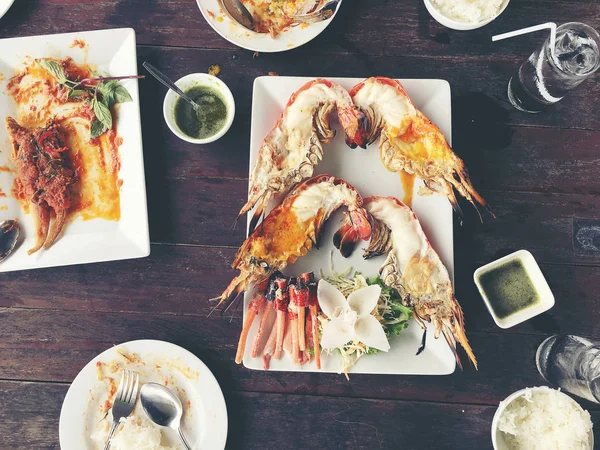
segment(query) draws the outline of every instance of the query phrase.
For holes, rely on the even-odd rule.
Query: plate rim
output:
[[[170,342],[154,339],[137,339],[113,345],[98,354],[84,365],[70,384],[62,402],[59,420],[59,444],[62,450],[66,450],[69,448],[64,441],[66,435],[72,435],[71,430],[66,428],[71,424],[67,424],[67,408],[71,405],[66,402],[71,401],[69,397],[75,395],[72,389],[75,383],[83,383],[86,371],[94,370],[95,363],[104,355],[122,346],[155,345],[163,345],[174,348],[181,352],[192,360],[198,363],[203,372],[201,374],[203,378],[202,383],[206,384],[206,378],[210,382],[214,384],[213,389],[217,395],[214,400],[219,402],[219,408],[222,408],[223,416],[222,420],[224,425],[222,444],[224,449],[228,438],[229,424],[227,406],[222,388],[215,376],[205,363],[198,357],[190,351],[176,344]],[[80,400],[74,398],[73,403],[80,402]]]

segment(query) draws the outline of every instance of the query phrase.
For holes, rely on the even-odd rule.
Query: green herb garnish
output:
[[[144,76],[121,76],[117,77],[103,76],[99,76],[76,81],[68,79],[63,68],[59,62],[48,59],[41,59],[37,61],[39,65],[51,74],[59,84],[63,86],[68,90],[67,99],[84,99],[90,101],[92,110],[96,118],[91,124],[90,129],[90,135],[92,139],[98,137],[111,128],[112,130],[113,122],[112,114],[110,109],[114,104],[132,101],[132,97],[124,86],[117,82],[117,80],[139,78],[144,78]]]

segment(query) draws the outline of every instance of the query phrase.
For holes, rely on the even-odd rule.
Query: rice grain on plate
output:
[[[570,398],[556,390],[548,388],[527,389],[525,394],[512,401],[506,408],[499,419],[498,428],[504,435],[504,440],[510,450],[591,450],[590,437],[592,430],[592,425],[590,414],[584,410]]]
[[[504,4],[504,0],[430,0],[434,7],[445,16],[454,20],[472,23],[480,22],[491,18],[495,16]]]
[[[177,450],[181,447],[171,447],[162,444],[163,438],[161,429],[147,419],[139,415],[133,415],[130,416],[120,425],[111,442],[111,450]],[[92,439],[102,446],[106,439],[106,432],[99,432],[92,436]]]

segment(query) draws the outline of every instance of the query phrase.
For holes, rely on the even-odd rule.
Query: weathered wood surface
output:
[[[322,448],[346,450],[402,448],[416,450],[425,448],[448,449],[490,449],[488,427],[495,410],[494,406],[421,402],[360,398],[338,398],[323,396],[266,394],[234,391],[227,393],[226,398],[231,424],[227,449],[270,449],[283,445],[287,448],[318,449]],[[68,387],[63,384],[8,382],[0,382],[0,408],[18,408],[33,418],[26,423],[13,417],[0,422],[0,433],[3,437],[2,448],[24,448],[23,441],[36,449],[56,449],[58,422],[61,400]],[[600,420],[600,412],[592,412],[592,421]],[[600,439],[600,430],[595,428],[595,439]]]
[[[544,384],[533,363],[536,346],[551,332],[571,333],[599,338],[600,327],[600,116],[596,112],[600,89],[597,77],[586,82],[550,111],[534,116],[510,110],[505,95],[507,81],[519,65],[545,38],[538,34],[492,44],[492,34],[552,20],[560,23],[577,20],[600,26],[600,4],[594,0],[513,0],[501,18],[477,31],[461,32],[445,29],[428,16],[421,0],[346,0],[333,24],[318,38],[293,52],[254,55],[223,40],[207,25],[193,0],[18,0],[0,23],[0,38],[132,26],[138,38],[138,65],[148,59],[175,78],[219,64],[222,78],[235,95],[237,114],[232,129],[223,140],[199,148],[173,137],[161,117],[165,89],[149,78],[140,83],[152,254],[147,259],[0,274],[0,397],[0,449],[58,449],[58,416],[67,385],[90,359],[115,343],[142,338],[163,339],[183,346],[199,356],[216,375],[224,391],[230,414],[229,448],[250,449],[286,445],[292,448],[429,448],[476,449],[491,448],[489,430],[496,403],[519,388]],[[480,364],[479,372],[470,368],[446,377],[352,376],[350,382],[335,374],[272,373],[250,371],[232,362],[242,319],[207,315],[211,307],[207,300],[220,292],[234,274],[229,265],[243,237],[243,225],[232,234],[226,232],[246,197],[252,80],[273,71],[282,75],[367,77],[373,75],[407,78],[442,78],[452,86],[454,148],[468,166],[474,183],[499,216],[480,223],[468,204],[463,227],[455,225],[456,293],[465,313],[467,332]],[[497,328],[488,314],[472,282],[472,272],[479,265],[518,248],[528,248],[539,262],[556,296],[556,306],[547,314],[506,331]],[[598,425],[600,407],[583,402]]]

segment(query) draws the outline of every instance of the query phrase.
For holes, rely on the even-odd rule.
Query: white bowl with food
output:
[[[533,387],[517,391],[501,402],[495,414],[492,422],[491,437],[494,450],[538,449],[549,450],[593,450],[594,442],[590,414],[569,396],[555,389],[547,387]]]
[[[464,31],[476,29],[484,26],[496,19],[506,8],[511,0],[423,0],[428,11],[435,20],[446,27],[457,30]]]
[[[175,82],[176,86],[200,106],[200,110],[196,112],[190,104],[169,88],[163,104],[163,112],[166,123],[172,132],[182,140],[195,144],[207,144],[215,141],[222,137],[229,129],[233,122],[235,114],[235,104],[233,96],[227,85],[217,77],[204,73],[194,73],[183,77]]]

